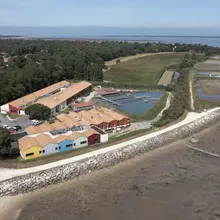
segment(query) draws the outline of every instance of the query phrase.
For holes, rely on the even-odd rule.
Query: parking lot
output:
[[[31,125],[30,123],[29,116],[26,115],[22,116],[16,120],[11,121],[11,120],[8,119],[6,115],[4,115],[0,114],[0,126],[7,125],[11,127],[13,127],[17,125],[21,126],[22,130],[23,130],[30,126]]]

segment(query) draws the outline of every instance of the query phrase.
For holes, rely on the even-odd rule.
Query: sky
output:
[[[133,27],[149,27],[190,28],[211,28],[220,27],[220,15],[219,11],[220,5],[220,0],[136,0],[55,0],[0,0],[0,26],[27,26],[31,27],[38,26],[88,26]]]

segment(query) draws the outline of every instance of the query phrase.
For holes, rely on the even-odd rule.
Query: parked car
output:
[[[1,127],[8,129],[8,131],[11,127],[5,124]]]
[[[16,131],[18,131],[22,129],[21,126],[17,125],[12,128]]]
[[[42,122],[38,120],[31,120],[31,124],[35,126],[41,124]]]

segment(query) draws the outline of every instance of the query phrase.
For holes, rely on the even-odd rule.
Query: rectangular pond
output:
[[[201,87],[201,81],[197,81],[197,88],[199,99],[203,100],[212,101],[220,101],[220,94],[212,95],[207,95],[203,90]],[[213,81],[213,86],[215,86],[214,83]],[[211,83],[211,80],[210,81]]]
[[[160,99],[163,95],[165,93],[161,92],[139,92],[135,93],[129,93],[117,95],[106,96],[104,97],[116,103],[118,103],[118,106],[107,102],[106,100],[105,103],[105,104],[119,108],[121,110],[130,114],[137,115],[142,115],[152,108]]]

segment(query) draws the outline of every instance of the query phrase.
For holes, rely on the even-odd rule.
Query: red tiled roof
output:
[[[82,103],[76,103],[75,106],[76,108],[80,108],[93,106],[93,103],[91,102],[86,102]]]
[[[120,93],[120,90],[116,89],[108,88],[103,88],[95,91],[97,91],[97,92],[103,95],[114,94]]]

